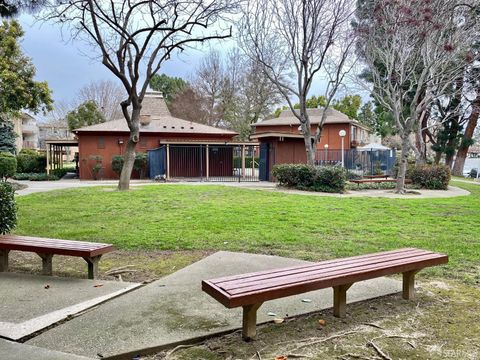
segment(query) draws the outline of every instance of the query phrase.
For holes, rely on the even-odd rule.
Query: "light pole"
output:
[[[339,135],[341,138],[341,160],[343,169],[345,167],[344,160],[344,139],[346,135],[346,131],[342,129],[342,130],[339,131]]]
[[[328,149],[329,145],[327,144],[324,145],[325,153],[325,159],[324,164],[327,164],[328,156]]]

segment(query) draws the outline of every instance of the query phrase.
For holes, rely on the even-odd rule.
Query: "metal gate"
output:
[[[154,179],[156,175],[165,175],[168,180],[199,181],[236,181],[240,182],[249,181],[259,181],[259,146],[247,144],[233,145],[213,144],[189,145],[169,144],[149,152],[149,160],[150,178]]]

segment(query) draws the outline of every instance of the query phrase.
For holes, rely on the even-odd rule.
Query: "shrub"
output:
[[[56,176],[56,177],[60,179],[64,177],[67,173],[71,171],[75,171],[75,169],[69,168],[59,168],[57,169],[52,169],[50,172],[51,174]]]
[[[111,166],[113,171],[119,176],[121,172],[123,166],[124,160],[123,156],[119,155],[115,155],[112,159]]]
[[[59,180],[59,177],[55,174],[51,174],[47,175],[46,173],[16,173],[13,178],[16,180],[20,180],[41,181],[50,181]]]
[[[21,173],[41,173],[45,172],[47,160],[45,155],[36,153],[34,150],[24,149],[20,153],[17,157],[18,166],[17,171]]]
[[[4,182],[0,182],[0,234],[6,234],[10,232],[15,228],[17,220],[16,213],[16,206],[14,196],[14,190],[11,184]]]
[[[29,178],[30,181],[55,181],[60,179],[55,175],[53,174],[42,173],[33,173],[35,174],[31,174]]]
[[[137,153],[135,159],[133,169],[138,172],[140,178],[145,178],[147,172],[147,168],[148,158],[147,153]]]
[[[413,184],[420,186],[422,188],[427,189],[446,190],[451,177],[450,167],[443,165],[423,165],[415,167],[411,174],[411,179]]]
[[[148,157],[147,153],[138,153],[135,158],[133,170],[137,172],[140,178],[144,178],[147,173]],[[124,158],[120,155],[115,155],[112,159],[111,165],[114,172],[119,176],[123,167],[124,162]]]
[[[0,180],[2,180],[11,177],[16,173],[17,167],[17,162],[16,158],[13,154],[6,152],[0,152]]]
[[[273,167],[272,173],[281,186],[285,186],[302,190],[308,190],[326,192],[342,192],[345,190],[346,182],[346,174],[345,170],[339,167],[330,166],[320,167],[316,167],[303,164],[280,164]]]

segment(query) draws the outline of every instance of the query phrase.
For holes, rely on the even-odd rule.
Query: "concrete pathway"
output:
[[[239,328],[241,324],[241,309],[227,309],[212,298],[201,291],[201,280],[228,275],[307,263],[299,260],[271,256],[226,252],[218,252],[173,274],[113,300],[37,336],[27,342],[28,344],[62,352],[69,352],[84,356],[94,357],[99,356],[108,357],[121,354],[128,354],[127,358],[131,358],[143,349],[157,350],[166,345],[185,341]],[[259,310],[258,322],[261,323],[273,320],[267,313],[272,312],[281,317],[293,316],[332,307],[332,289],[322,290],[267,302]],[[348,302],[359,301],[398,292],[401,288],[401,282],[388,278],[380,278],[355,284],[348,292]],[[301,302],[309,298],[312,302]]]
[[[413,199],[438,198],[445,198],[461,196],[466,196],[471,193],[465,190],[451,185],[447,191],[441,190],[415,190],[411,193],[404,195],[395,194],[393,190],[388,189],[384,190],[368,190],[350,191],[344,194],[312,192],[279,188],[272,182],[173,182],[163,183],[153,182],[149,180],[132,180],[131,185],[133,187],[152,185],[158,186],[171,185],[188,185],[195,186],[216,185],[236,187],[249,189],[284,193],[288,194],[327,197],[340,197],[344,198],[355,197],[375,197],[390,198]],[[16,181],[28,187],[15,193],[18,195],[26,195],[34,193],[65,189],[71,189],[84,187],[101,186],[116,186],[118,181],[114,180],[96,181],[81,181],[77,179],[64,180],[43,182]]]
[[[6,340],[0,339],[0,359],[3,360],[91,360],[91,359],[84,357],[71,354],[58,352],[37,347],[29,345],[17,343]]]
[[[21,274],[9,273],[0,273],[0,300],[0,336],[12,340],[20,340],[57,323],[84,311],[135,289],[142,285],[132,283],[109,281],[101,281]]]

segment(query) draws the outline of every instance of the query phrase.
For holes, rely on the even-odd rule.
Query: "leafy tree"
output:
[[[15,20],[9,21],[4,20],[0,25],[0,117],[7,118],[17,115],[20,110],[29,110],[35,113],[41,111],[46,112],[52,109],[52,103],[51,92],[46,82],[38,82],[34,80],[36,72],[31,60],[22,53],[19,42],[24,33],[19,23]]]
[[[9,121],[0,121],[0,152],[8,152],[12,154],[16,153],[15,139],[17,135],[15,134],[13,126],[13,122]]]
[[[345,114],[353,119],[358,119],[358,112],[361,105],[361,97],[358,95],[347,95],[342,98],[338,100],[334,100],[332,104],[333,108]]]
[[[67,114],[67,117],[66,117],[69,128],[71,130],[77,129],[81,127],[86,126],[102,123],[106,121],[106,120],[103,114],[98,108],[94,101],[87,101],[82,104],[76,109]]]
[[[176,95],[186,89],[190,85],[186,81],[179,77],[171,77],[165,74],[155,74],[150,81],[149,85],[153,90],[161,92],[163,96],[167,103],[171,103],[171,102]]]

